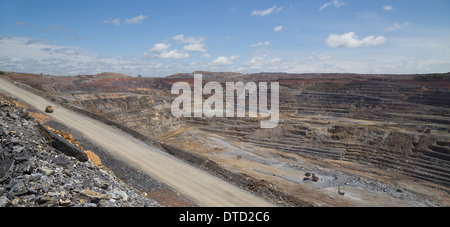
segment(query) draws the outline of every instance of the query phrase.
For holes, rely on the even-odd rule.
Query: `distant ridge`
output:
[[[174,79],[178,79],[193,78],[193,75],[196,74],[201,74],[206,78],[218,78],[216,79],[235,77],[244,75],[244,74],[232,72],[220,72],[202,71],[196,71],[192,73],[177,73],[169,76],[166,78]]]
[[[107,78],[129,78],[131,77],[125,74],[120,73],[104,72],[94,75],[78,75],[78,77],[90,77]]]

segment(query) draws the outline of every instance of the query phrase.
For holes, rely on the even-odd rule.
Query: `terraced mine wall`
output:
[[[198,167],[227,181],[233,183],[254,193],[273,202],[284,206],[305,207],[313,206],[312,204],[283,192],[282,190],[271,184],[263,180],[258,180],[248,175],[230,171],[224,168],[212,161],[188,151],[163,143],[144,135],[134,130],[112,121],[106,119],[101,116],[92,113],[69,105],[64,106],[74,111],[85,115],[105,123],[111,126],[114,126],[147,144],[158,147],[162,150],[193,165]]]
[[[197,118],[176,120],[171,118],[168,109],[152,109],[155,105],[148,104],[148,98],[168,102],[172,99],[167,90],[178,78],[163,78],[143,80],[122,78],[118,79],[100,79],[78,78],[73,82],[66,78],[61,78],[56,83],[44,78],[30,82],[26,77],[20,80],[36,88],[40,87],[49,98],[56,96],[66,97],[60,101],[68,107],[121,129],[144,141],[163,147],[168,153],[179,154],[183,158],[205,168],[207,162],[188,151],[181,151],[167,144],[162,144],[151,138],[160,133],[154,125],[166,121],[159,128],[164,129],[167,123],[174,122],[173,128],[194,126],[205,131],[225,136],[236,140],[303,156],[321,159],[344,160],[396,171],[420,179],[450,187],[450,108],[450,80],[435,81],[431,76],[407,75],[344,75],[340,74],[316,75],[257,74],[241,77],[245,81],[279,81],[281,86],[280,103],[280,112],[282,116],[278,128],[271,130],[259,130],[257,119],[239,118],[229,118],[215,119]],[[111,93],[118,94],[116,98],[81,99],[83,92]],[[159,111],[168,116],[159,120],[147,120]],[[236,179],[232,172],[229,176],[222,174],[224,178]],[[212,163],[210,169],[220,173]],[[86,110],[74,107],[78,105],[83,106]],[[96,106],[110,107],[99,110]],[[127,96],[116,92],[127,92]],[[184,77],[178,80],[190,81]],[[432,78],[425,81],[419,78]],[[242,180],[249,176],[242,176]],[[245,188],[246,183],[241,183]]]
[[[390,83],[375,81],[339,81],[332,83],[328,80],[313,81],[297,80],[285,80],[280,83],[292,90],[302,90],[302,94],[281,98],[280,112],[285,115],[278,129],[266,132],[260,130],[244,119],[222,119],[218,122],[211,123],[203,119],[192,119],[188,123],[201,127],[206,131],[230,137],[245,142],[303,156],[355,162],[371,166],[398,171],[406,175],[443,185],[450,186],[450,149],[449,145],[450,121],[450,94],[449,90],[427,86],[423,82],[421,87],[417,83],[411,84]]]
[[[18,83],[16,85],[22,88],[58,103],[59,104],[78,113],[85,115],[119,129],[129,134],[147,144],[155,146],[168,153],[187,162],[219,177],[227,181],[237,185],[273,202],[284,206],[305,207],[314,206],[310,203],[302,200],[286,193],[272,184],[263,180],[258,180],[248,175],[230,171],[224,168],[212,161],[197,155],[193,153],[158,141],[133,130],[118,123],[107,119],[101,116],[73,106],[69,104],[65,101],[41,91],[39,91],[27,85]]]

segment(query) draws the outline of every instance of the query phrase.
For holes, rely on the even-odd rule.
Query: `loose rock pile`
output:
[[[126,185],[105,169],[99,168],[90,161],[81,162],[74,158],[67,156],[48,145],[47,141],[36,128],[37,122],[29,116],[25,109],[15,107],[9,99],[0,95],[0,201],[0,207],[32,207],[36,206],[51,207],[144,207],[160,206],[157,202],[149,199],[136,190]]]

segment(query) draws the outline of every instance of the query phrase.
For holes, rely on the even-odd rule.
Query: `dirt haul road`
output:
[[[53,106],[55,111],[51,114],[45,114],[54,120],[70,128],[77,130],[94,143],[103,148],[119,159],[124,161],[128,164],[146,173],[151,177],[165,183],[170,187],[184,196],[196,205],[204,207],[208,206],[217,207],[263,207],[274,206],[271,203],[249,192],[207,173],[171,156],[157,148],[152,147],[121,131],[98,121],[64,108],[39,96],[18,87],[9,81],[0,77],[0,91],[18,99],[43,112],[48,105]]]

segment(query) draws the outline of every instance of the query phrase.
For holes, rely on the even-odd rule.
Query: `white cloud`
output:
[[[223,56],[221,56],[211,62],[214,64],[217,65],[229,65],[234,63],[229,59],[230,58]]]
[[[386,31],[393,31],[398,30],[402,28],[406,27],[411,24],[408,22],[403,22],[402,24],[394,23],[394,25],[386,29]]]
[[[79,53],[79,52],[72,48],[63,47],[59,48],[53,47],[44,47],[40,49],[40,50],[45,52],[51,55],[59,54],[62,55],[78,55]]]
[[[185,40],[184,34],[179,34],[181,35],[177,35],[173,37],[173,40],[180,41],[180,42],[184,42]]]
[[[278,72],[284,70],[284,67],[280,65],[281,61],[283,61],[279,58],[271,58],[269,59],[267,54],[255,56],[250,60],[244,63],[243,66],[246,68],[257,71],[274,71]]]
[[[13,24],[16,26],[21,26],[25,24],[25,22],[23,21],[18,21]]]
[[[196,44],[203,43],[207,40],[206,39],[205,37],[185,37],[184,34],[180,34],[173,37],[173,40],[178,41],[182,43]]]
[[[272,44],[268,41],[264,41],[266,42],[260,42],[253,44],[249,45],[252,47],[260,47],[265,46],[269,46]]]
[[[174,36],[172,39],[180,43],[187,44],[183,48],[184,51],[201,52],[207,52],[207,48],[206,50],[205,45],[206,38],[204,37],[185,37],[185,35],[184,34],[181,34]]]
[[[180,59],[189,58],[190,56],[189,54],[179,50],[175,49],[174,50],[168,51],[169,52],[165,51],[163,52],[158,55],[156,55],[157,58],[168,59]]]
[[[280,7],[277,7],[275,4],[273,7],[265,10],[254,10],[251,14],[251,16],[265,16],[273,13],[277,13],[281,11],[284,8]]]
[[[120,19],[114,19],[108,18],[110,19],[105,19],[104,22],[105,24],[109,24],[110,23],[116,26],[119,26],[121,22],[120,23]]]
[[[213,65],[230,65],[234,63],[232,62],[240,57],[238,55],[234,55],[234,56],[227,57],[225,56],[221,56],[214,60],[212,62]]]
[[[332,58],[333,57],[328,54],[323,54],[319,55],[315,52],[314,52],[306,59],[309,61],[317,61],[315,62],[319,61],[321,62],[326,61],[332,59]]]
[[[278,26],[274,28],[274,32],[279,32],[283,30],[284,30],[284,26],[283,25],[279,25],[281,26]]]
[[[120,20],[118,19],[113,19],[112,22],[114,25],[119,26],[120,24]]]
[[[233,61],[238,59],[240,57],[237,55],[232,55],[234,56],[230,56],[230,60],[232,60]]]
[[[150,50],[152,52],[161,53],[165,51],[167,51],[167,49],[171,47],[171,44],[159,43],[155,44]]]
[[[187,51],[200,52],[207,52],[207,51],[204,46],[204,44],[200,43],[192,43],[194,44],[189,44],[185,46],[184,46],[183,50]]]
[[[182,34],[173,37],[172,40],[179,42],[177,43],[187,44],[181,49],[175,49],[169,50],[173,45],[169,43],[158,43],[154,45],[151,49],[143,54],[143,57],[147,58],[148,57],[152,58],[167,59],[183,59],[191,57],[188,52],[201,52],[206,53],[207,51],[204,43],[207,38],[201,37],[186,37]],[[200,57],[208,57],[206,56],[212,57],[209,55],[203,55]]]
[[[125,23],[128,24],[136,24],[140,23],[149,16],[142,15],[141,13],[141,15],[131,18],[125,20]],[[116,19],[108,18],[109,19],[105,19],[104,22],[106,24],[112,24],[116,26],[120,26],[121,24],[121,20],[117,18]]]
[[[294,51],[275,56],[271,53],[254,51],[255,55],[247,58],[235,55],[231,56],[227,55],[213,58],[209,53],[202,53],[197,56],[189,56],[189,52],[182,49],[185,44],[176,44],[173,39],[152,45],[142,57],[134,56],[127,58],[107,58],[80,47],[56,45],[46,40],[27,37],[20,37],[0,34],[0,70],[7,71],[41,73],[55,75],[67,75],[94,74],[107,71],[120,72],[130,75],[157,76],[164,76],[180,72],[191,72],[200,70],[211,71],[230,71],[246,73],[265,72],[279,72],[302,73],[314,72],[319,73],[337,72],[372,73],[415,73],[448,72],[450,59],[448,54],[450,49],[449,43],[450,37],[425,37],[417,38],[393,37],[389,38],[390,47],[373,48],[370,52],[356,50],[356,55],[330,48],[327,52],[308,52]],[[342,41],[335,47],[347,47],[375,45],[377,38],[372,36],[357,38],[355,34],[350,34],[347,42]],[[265,44],[264,40],[255,44],[256,46]],[[344,40],[343,35],[337,35]],[[177,60],[189,58],[189,60]]]
[[[141,74],[145,69],[147,71],[160,69],[164,66],[159,63],[145,62],[145,64],[132,61],[127,61],[114,58],[108,58],[102,57],[96,54],[90,53],[81,48],[48,44],[43,39],[42,41],[27,37],[19,37],[14,36],[10,37],[0,37],[0,68],[6,71],[13,71],[35,73],[41,73],[55,75],[67,75],[94,74],[102,72],[122,72],[128,74]]]
[[[143,54],[144,57],[158,58],[161,59],[182,59],[190,57],[191,56],[187,53],[181,50],[175,49],[169,51],[168,49],[171,47],[171,44],[159,43],[157,43],[148,51]]]
[[[331,34],[326,41],[326,43],[329,47],[338,48],[354,48],[364,46],[375,46],[384,44],[388,40],[383,36],[377,36],[379,37],[371,36],[366,37],[362,40],[358,39],[358,38],[354,32],[348,32],[350,33],[345,33],[341,35],[335,34]]]
[[[128,19],[125,20],[125,23],[130,24],[136,24],[140,23],[149,16],[143,15],[141,13],[141,15]]]
[[[339,8],[345,5],[347,5],[347,3],[339,1],[340,0],[333,0],[333,1],[326,3],[319,8],[319,11],[321,11],[331,6],[333,6],[337,8]]]
[[[383,7],[383,10],[388,11],[393,11],[396,9],[394,7],[390,5],[387,5]]]

